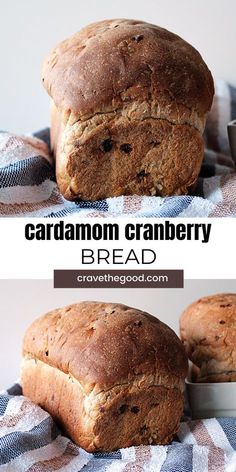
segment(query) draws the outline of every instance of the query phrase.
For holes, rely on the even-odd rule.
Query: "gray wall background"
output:
[[[18,378],[20,362],[22,340],[25,330],[34,319],[52,309],[84,300],[92,300],[120,302],[149,312],[169,325],[178,333],[178,327],[179,317],[182,312],[190,303],[203,296],[220,292],[236,292],[236,280],[186,280],[184,289],[96,289],[53,289],[53,281],[45,280],[0,280],[1,318],[0,343],[0,390],[9,386]]]
[[[82,27],[91,22],[106,18],[123,17],[141,19],[155,23],[175,32],[194,45],[200,52],[215,76],[223,78],[236,85],[235,59],[236,55],[236,37],[235,30],[236,4],[235,0],[147,0],[143,1],[133,0],[87,0],[83,1],[75,0],[42,0],[38,2],[34,0],[0,0],[1,21],[0,38],[1,72],[0,103],[0,129],[21,133],[36,130],[46,126],[49,121],[48,105],[49,101],[45,91],[41,85],[41,64],[45,56],[52,47]]]

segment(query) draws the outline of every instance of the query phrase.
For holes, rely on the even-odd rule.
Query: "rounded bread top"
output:
[[[109,111],[121,107],[124,102],[137,101],[155,101],[161,106],[169,101],[194,111],[203,117],[211,107],[214,91],[213,79],[209,70],[198,51],[177,35],[157,26],[140,21],[121,19],[114,19],[91,24],[58,45],[47,57],[43,66],[43,84],[59,109],[68,113],[72,112],[82,116],[91,116],[96,113]]]
[[[54,310],[38,319],[29,327],[24,337],[23,350],[24,356],[40,360],[70,375],[79,381],[84,391],[89,392],[94,389],[100,391],[131,381],[140,376],[150,375],[163,377],[163,384],[176,384],[186,376],[187,370],[187,357],[181,342],[175,333],[166,325],[154,317],[142,311],[119,304],[96,302],[83,302],[60,309]]]
[[[182,314],[180,320],[180,334],[189,358],[200,368],[204,365],[209,365],[208,370],[215,372],[219,370],[226,370],[235,366],[236,370],[236,351],[235,347],[236,331],[236,294],[232,293],[223,293],[204,297],[191,304]]]

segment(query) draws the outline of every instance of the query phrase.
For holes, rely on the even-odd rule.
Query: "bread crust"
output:
[[[22,364],[22,379],[24,395],[29,397],[36,403],[49,412],[61,427],[63,431],[88,452],[105,451],[112,451],[120,448],[144,444],[168,444],[178,430],[180,418],[182,414],[184,404],[182,389],[168,385],[155,384],[154,376],[147,377],[144,375],[139,377],[136,382],[117,385],[113,388],[96,394],[92,393],[86,394],[81,385],[75,378],[43,362],[34,359],[24,358]]]
[[[119,19],[97,22],[86,27],[54,48],[45,61],[43,67],[43,84],[59,109],[78,113],[80,117],[86,117],[116,108],[127,99],[142,100],[151,94],[153,100],[161,103],[162,96],[189,109],[194,109],[199,115],[203,115],[210,109],[214,88],[211,73],[197,50],[178,36],[158,26],[140,21]]]
[[[184,311],[180,319],[180,335],[189,358],[198,368],[194,370],[195,381],[200,382],[221,382],[236,381],[236,351],[235,347],[236,327],[236,294],[230,293],[224,293],[211,296],[204,297],[193,303]]]
[[[118,304],[110,304],[95,302],[81,302],[49,313],[33,323],[26,333],[23,345],[22,379],[23,393],[51,413],[73,440],[88,451],[102,450],[107,451],[132,445],[157,443],[165,444],[171,440],[178,427],[183,408],[183,381],[187,372],[187,359],[180,341],[171,329],[147,313]]]
[[[187,193],[194,184],[199,173],[203,157],[203,141],[202,136],[206,115],[211,106],[214,90],[213,80],[210,72],[198,52],[178,36],[154,25],[132,20],[108,20],[90,25],[56,47],[47,58],[43,67],[43,83],[53,101],[51,120],[51,133],[52,147],[56,160],[56,177],[61,192],[68,200],[94,200],[123,195],[178,195]]]

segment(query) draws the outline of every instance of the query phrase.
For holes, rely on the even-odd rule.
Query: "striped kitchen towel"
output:
[[[236,118],[236,89],[222,80],[217,80],[215,84],[216,92],[212,109],[208,117],[205,133],[206,148],[204,160],[194,195],[168,197],[164,198],[158,197],[123,196],[95,202],[68,202],[61,195],[56,184],[53,160],[49,151],[49,130],[47,129],[30,137],[17,136],[6,132],[0,132],[0,216],[13,216],[62,217],[70,216],[89,217],[185,217],[236,217],[236,178],[235,167],[230,155],[227,134],[227,123],[232,119]]]
[[[169,446],[145,446],[133,447],[106,454],[89,454],[77,446],[62,434],[49,415],[43,410],[21,394],[21,387],[17,384],[0,396],[0,472],[77,472],[81,471],[86,472],[236,472],[236,418],[221,418],[182,422],[176,439]]]

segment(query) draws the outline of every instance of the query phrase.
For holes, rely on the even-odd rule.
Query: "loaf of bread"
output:
[[[187,357],[181,342],[171,329],[154,317],[144,312],[120,304],[93,302],[83,302],[52,311],[34,322],[26,333],[23,345],[23,356],[21,377],[23,393],[50,413],[69,436],[79,445],[88,451],[110,451],[133,445],[148,444],[166,444],[171,441],[178,428],[183,408],[183,385],[187,370]]]
[[[188,356],[194,365],[193,370],[194,376],[193,380],[197,382],[223,382],[236,381],[236,294],[232,294],[224,293],[202,298],[189,306],[182,315],[180,321],[180,333]]]
[[[45,60],[43,68],[43,84],[52,98],[51,117],[51,136],[52,148],[56,158],[56,174],[58,185],[64,197],[70,200],[93,200],[122,195],[157,195],[161,196],[185,194],[194,185],[199,173],[203,157],[203,132],[206,116],[212,104],[214,89],[212,76],[201,56],[193,47],[176,35],[160,27],[139,21],[119,19],[99,22],[88,26],[57,46]]]

